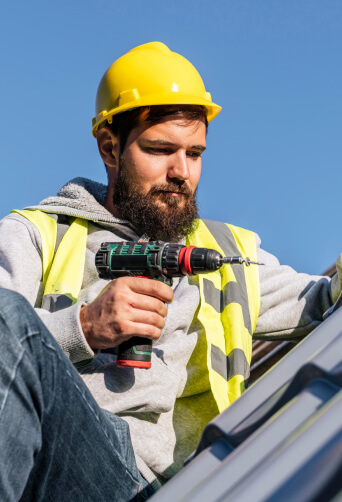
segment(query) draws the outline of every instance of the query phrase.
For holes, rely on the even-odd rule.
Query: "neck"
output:
[[[114,188],[111,183],[110,185],[109,183],[107,194],[105,200],[104,207],[114,216],[120,218],[121,216],[119,211],[113,202]]]

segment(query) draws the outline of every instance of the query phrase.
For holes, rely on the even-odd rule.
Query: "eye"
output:
[[[195,160],[201,157],[203,152],[197,151],[189,151],[188,153],[187,151],[187,156]]]
[[[149,147],[145,147],[144,150],[148,153],[152,154],[153,155],[169,155],[173,152],[171,150],[167,148]]]

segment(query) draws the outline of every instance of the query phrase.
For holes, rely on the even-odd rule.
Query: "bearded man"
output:
[[[0,498],[7,500],[130,500],[135,496],[144,499],[177,472],[198,443],[204,426],[241,394],[248,378],[253,337],[271,339],[303,337],[322,321],[322,315],[335,301],[341,290],[338,275],[330,282],[328,278],[307,276],[280,265],[276,258],[260,249],[260,240],[254,233],[231,225],[199,219],[196,199],[208,124],[221,110],[211,100],[196,69],[183,57],[170,51],[164,44],[155,42],[135,48],[115,62],[106,72],[99,86],[93,128],[100,154],[108,172],[108,187],[80,177],[65,185],[55,197],[49,197],[36,206],[13,212],[0,223],[0,285],[5,289],[0,292],[0,408],[2,461],[0,467]],[[204,278],[200,276],[177,278],[172,286],[140,277],[124,277],[111,281],[100,279],[95,266],[95,255],[103,242],[160,240],[198,245],[215,249],[226,255],[242,255],[263,263],[264,267],[226,266]],[[150,370],[116,367],[113,349],[134,335],[153,339],[152,366]]]

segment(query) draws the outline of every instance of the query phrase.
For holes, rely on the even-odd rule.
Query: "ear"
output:
[[[110,168],[117,169],[119,165],[120,147],[119,139],[113,132],[109,127],[106,126],[99,129],[97,133],[97,140],[99,152],[104,163]]]

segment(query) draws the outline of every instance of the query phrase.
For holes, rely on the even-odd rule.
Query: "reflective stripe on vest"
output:
[[[219,271],[195,277],[199,285],[200,303],[196,317],[203,327],[207,342],[207,365],[212,392],[220,412],[241,395],[245,387],[245,381],[248,377],[252,351],[252,335],[255,329],[259,312],[260,300],[258,266],[224,265]],[[57,223],[52,217],[38,210],[15,211],[31,221],[39,230],[42,241],[44,296],[42,305],[50,311],[58,310],[75,303],[79,294],[83,279],[87,237],[87,221],[79,218],[75,219],[61,241],[51,265],[55,244]],[[255,237],[254,233],[228,224],[206,220],[198,220],[198,226],[193,234],[187,237],[187,245],[212,248],[227,256],[247,256],[253,261],[257,261]],[[54,238],[44,234],[51,231]],[[48,305],[53,300],[55,306]]]
[[[211,388],[220,412],[240,396],[245,387],[245,382],[248,378],[252,352],[252,335],[255,329],[258,317],[260,302],[258,266],[226,265],[216,272],[198,276],[200,295],[200,304],[197,316],[205,331],[208,346],[207,355],[207,363]],[[198,227],[194,233],[187,238],[187,245],[217,249],[223,256],[248,256],[252,261],[257,261],[255,237],[254,233],[228,224],[207,220],[200,220]]]
[[[11,212],[17,213],[23,216],[36,226],[40,234],[42,245],[43,281],[43,292],[42,307],[52,312],[71,306],[77,301],[81,288],[84,274],[85,256],[88,228],[88,224],[87,220],[79,218],[74,219],[61,241],[54,256],[57,231],[57,224],[54,218],[43,212],[38,210],[15,210]]]
[[[35,225],[39,232],[41,240],[42,254],[42,274],[43,290],[45,289],[45,285],[50,271],[54,255],[57,233],[57,225],[54,218],[40,211],[22,210],[13,210],[10,212],[20,214],[30,221],[34,225]]]

